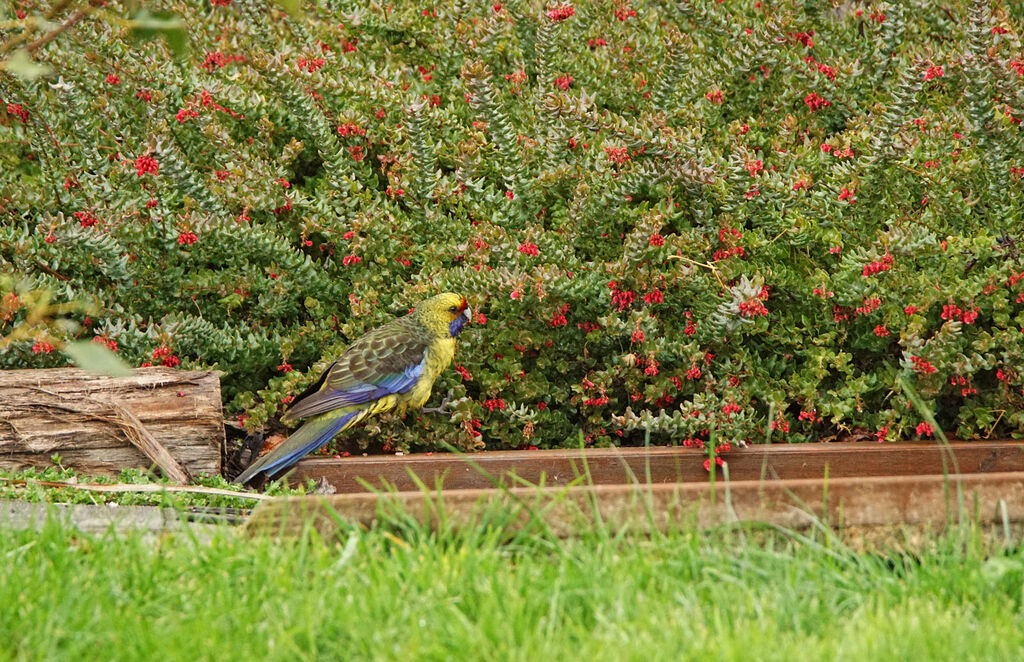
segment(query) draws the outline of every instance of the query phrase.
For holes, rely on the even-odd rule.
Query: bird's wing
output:
[[[317,381],[298,397],[283,419],[290,420],[312,416],[336,409],[368,403],[388,395],[404,393],[411,389],[423,373],[429,343],[414,329],[401,325],[389,324],[367,333],[350,346],[321,376]]]

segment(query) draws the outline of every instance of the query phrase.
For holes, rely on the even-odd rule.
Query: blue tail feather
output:
[[[339,432],[355,417],[363,413],[363,410],[356,410],[330,421],[314,419],[309,421],[297,430],[276,449],[244,471],[234,481],[243,484],[249,480],[257,473],[262,472],[269,476],[298,462],[302,457],[322,447]],[[285,452],[279,457],[273,457],[279,450]],[[297,443],[300,444],[289,450],[285,450]]]

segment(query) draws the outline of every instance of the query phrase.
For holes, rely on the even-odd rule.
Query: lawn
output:
[[[496,527],[437,533],[402,525],[350,531],[337,541],[323,541],[312,534],[296,540],[251,539],[229,528],[202,542],[181,533],[155,541],[135,535],[87,537],[53,522],[40,532],[0,531],[0,660],[201,660],[354,659],[406,660],[669,659],[1024,660],[1024,619],[1021,612],[1024,554],[1020,550],[988,552],[976,532],[958,531],[913,556],[857,553],[834,540],[776,533],[679,531],[650,538],[617,538],[595,533],[564,541],[537,535],[511,536]]]

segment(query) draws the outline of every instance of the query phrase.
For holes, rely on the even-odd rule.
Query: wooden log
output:
[[[71,368],[35,370],[0,371],[0,468],[11,469],[52,466],[51,455],[60,454],[62,465],[89,474],[116,475],[124,468],[146,469],[156,463],[178,481],[204,474],[219,475],[224,434],[218,373],[210,371],[186,371],[157,367],[136,370],[132,377],[110,378]],[[177,476],[175,464],[183,471]]]
[[[707,482],[709,473],[703,469],[704,450],[676,447],[525,451],[489,451],[464,455],[448,454],[381,455],[338,459],[312,458],[301,461],[288,479],[296,485],[308,480],[325,481],[339,494],[366,491],[365,483],[377,490],[389,486],[398,491],[417,490],[419,483],[433,489],[440,483],[446,489],[469,489],[528,484],[565,485],[575,481],[596,484]],[[1024,441],[977,441],[952,443],[947,451],[936,442],[887,443],[855,442],[755,445],[727,453],[729,476],[733,480],[821,478],[838,477],[1024,471]]]
[[[1024,472],[822,479],[655,484],[528,488],[342,494],[323,497],[291,497],[262,502],[245,526],[253,534],[297,535],[310,526],[327,536],[336,535],[344,521],[368,526],[395,513],[401,522],[411,519],[428,526],[464,526],[485,520],[515,529],[546,524],[556,535],[565,536],[603,526],[613,532],[640,533],[686,527],[704,528],[739,522],[760,522],[798,530],[821,524],[841,529],[924,525],[935,531],[953,523],[969,521],[1008,527],[1024,523]]]

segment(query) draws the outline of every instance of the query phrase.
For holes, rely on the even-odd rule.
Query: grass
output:
[[[695,658],[723,660],[1024,660],[1024,551],[990,551],[969,528],[942,539],[916,557],[857,554],[834,541],[781,534],[677,531],[648,538],[610,536],[599,532],[561,541],[540,533],[514,536],[496,525],[434,532],[399,521],[367,531],[349,527],[338,541],[323,541],[313,533],[292,540],[248,539],[229,529],[199,543],[183,533],[148,542],[140,536],[85,536],[54,522],[35,532],[0,531],[0,659],[239,660],[668,660]]]

